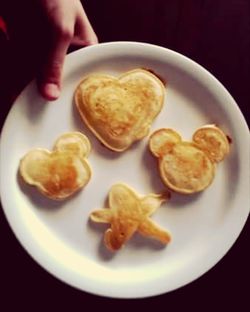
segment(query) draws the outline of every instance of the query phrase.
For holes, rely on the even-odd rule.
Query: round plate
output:
[[[141,43],[125,42],[115,42],[96,45],[82,49],[67,56],[64,72],[63,89],[60,98],[52,103],[48,103],[39,96],[34,81],[24,90],[13,106],[3,127],[1,141],[1,196],[3,208],[9,223],[20,242],[31,256],[44,268],[59,279],[75,287],[88,292],[110,297],[130,298],[152,296],[168,292],[189,283],[203,274],[217,263],[235,242],[245,223],[249,213],[249,145],[247,125],[238,107],[228,92],[211,74],[191,60],[177,53],[161,47]],[[211,186],[201,193],[189,196],[172,194],[171,198],[158,209],[152,217],[157,223],[171,232],[173,240],[166,248],[137,234],[117,254],[107,251],[103,243],[103,234],[107,226],[89,223],[89,215],[92,210],[105,207],[107,195],[112,185],[123,181],[140,194],[157,193],[164,190],[157,168],[157,160],[148,152],[147,137],[123,153],[110,152],[85,128],[74,107],[73,94],[78,83],[86,75],[92,72],[102,72],[117,76],[128,70],[142,67],[152,70],[167,81],[166,100],[162,111],[152,125],[151,132],[161,127],[171,127],[181,134],[184,140],[189,140],[196,129],[202,125],[214,123],[220,126],[232,140],[230,155],[217,168],[215,178]],[[88,160],[92,168],[93,176],[86,188],[65,201],[57,202],[47,199],[35,189],[22,183],[18,175],[19,160],[28,150],[38,147],[51,149],[55,141],[63,132],[80,130],[89,137],[93,148]]]

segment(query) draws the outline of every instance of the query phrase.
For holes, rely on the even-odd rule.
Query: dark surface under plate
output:
[[[207,69],[222,82],[235,99],[249,124],[249,116],[250,94],[249,90],[250,68],[250,1],[246,0],[175,0],[113,1],[92,0],[84,1],[86,10],[99,38],[100,42],[128,40],[153,43],[175,50],[195,60]],[[19,244],[8,225],[1,208],[0,213],[1,261],[0,271],[1,285],[0,307],[7,305],[2,311],[11,311],[13,306],[26,307],[27,311],[34,311],[40,308],[45,311],[60,310],[76,311],[76,306],[82,310],[92,308],[106,309],[152,306],[156,309],[162,309],[179,311],[180,307],[202,312],[203,308],[216,310],[228,308],[245,311],[249,300],[249,221],[236,243],[222,260],[207,273],[187,286],[170,293],[152,298],[135,300],[120,300],[103,298],[87,294],[70,287],[51,276],[35,263]],[[25,36],[19,36],[25,29],[25,17],[15,14],[8,19],[15,18],[20,27],[17,32],[15,43],[7,42],[0,52],[0,81],[1,127],[14,98],[31,78],[34,71],[36,57],[40,55],[26,49]],[[31,11],[27,10],[25,14],[30,15]]]

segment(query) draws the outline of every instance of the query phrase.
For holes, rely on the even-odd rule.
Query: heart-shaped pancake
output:
[[[21,159],[19,169],[20,174],[26,183],[37,187],[40,192],[49,198],[58,200],[66,198],[84,186],[89,182],[91,175],[91,170],[86,158],[90,152],[91,146],[87,137],[79,132],[70,132],[62,135],[57,140],[52,151],[40,148],[33,149],[30,151]]]
[[[113,76],[104,74],[93,73],[83,79],[78,86],[75,93],[75,103],[82,119],[87,126],[105,146],[114,151],[120,152],[126,150],[132,143],[145,137],[149,132],[152,123],[161,110],[163,105],[165,93],[165,87],[160,79],[156,75],[146,70],[140,69],[136,69],[127,72],[117,78]]]

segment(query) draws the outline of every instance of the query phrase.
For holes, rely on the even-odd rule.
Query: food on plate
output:
[[[161,110],[163,106],[165,94],[165,87],[161,80],[155,75],[147,70],[141,69],[135,69],[124,73],[118,77],[100,73],[93,73],[84,78],[77,87],[75,93],[75,101],[79,114],[86,125],[103,144],[110,149],[117,152],[121,152],[127,149],[132,143],[141,139],[148,134],[152,123]]]
[[[115,251],[119,249],[132,237],[135,232],[138,232],[144,236],[158,240],[164,245],[170,242],[171,238],[170,234],[155,223],[150,217],[161,204],[168,199],[169,195],[168,193],[162,194],[149,194],[145,196],[139,196],[136,192],[126,185],[122,183],[119,183],[112,186],[108,197],[109,208],[100,209],[92,212],[90,216],[91,220],[98,223],[106,223],[110,224],[110,228],[107,229],[104,236],[104,242],[107,248],[112,251]]]
[[[213,125],[205,125],[197,130],[193,135],[193,142],[208,155],[211,160],[216,163],[222,161],[229,152],[229,147],[230,147],[228,138],[220,128]]]
[[[224,159],[224,158],[229,152],[229,142],[226,135],[224,133],[220,128],[214,125],[206,125],[195,131],[191,142],[183,141],[180,135],[174,129],[160,129],[156,131],[150,136],[149,143],[149,148],[153,155],[158,158],[160,175],[166,186],[175,191],[180,193],[189,194],[201,191],[208,187],[212,182],[215,176],[216,164]]]
[[[51,199],[59,200],[64,199],[71,195],[88,183],[91,177],[91,169],[86,159],[90,153],[91,147],[89,140],[84,134],[77,132],[70,132],[64,134],[57,139],[55,143],[52,152],[46,149],[38,148],[33,149],[26,154],[20,161],[19,168],[20,175],[27,184],[35,186],[42,194]]]

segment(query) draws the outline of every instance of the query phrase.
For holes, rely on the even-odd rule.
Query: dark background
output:
[[[91,0],[83,1],[85,8],[97,34],[100,42],[125,40],[147,42],[163,46],[179,52],[195,60],[207,69],[222,82],[237,102],[249,125],[250,85],[250,0],[244,0],[150,0],[138,1],[126,0],[114,1]],[[108,308],[151,307],[155,309],[172,309],[177,312],[181,308],[197,310],[210,309],[216,310],[229,308],[244,312],[249,304],[249,269],[250,265],[249,248],[249,221],[246,225],[236,243],[221,261],[207,273],[197,280],[188,285],[170,293],[152,298],[133,300],[118,300],[99,297],[82,292],[64,284],[53,277],[36,264],[18,243],[7,223],[1,208],[0,213],[0,240],[1,244],[0,281],[1,286],[0,307],[7,303],[8,309],[1,311],[10,311],[12,306],[17,305],[35,311],[37,307],[52,310],[53,308],[74,311],[76,306],[80,309]],[[15,97],[31,79],[35,69],[35,60],[40,57],[42,49],[35,51],[26,49],[25,36],[21,36],[26,26],[25,15],[16,14],[5,17],[10,20],[14,18],[20,26],[16,36],[13,31],[14,42],[8,42],[0,49],[0,88],[1,126]],[[30,15],[30,10],[25,13]]]

